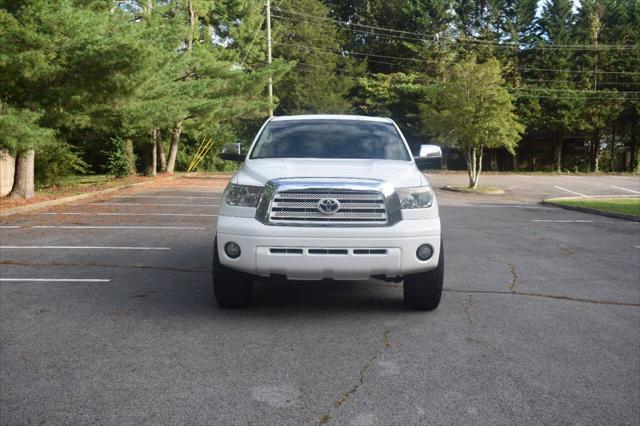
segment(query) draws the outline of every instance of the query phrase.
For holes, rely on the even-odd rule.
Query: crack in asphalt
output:
[[[455,289],[445,289],[446,292],[470,294],[491,294],[506,295],[527,296],[569,301],[587,303],[605,305],[611,305],[635,307],[640,307],[640,303],[609,301],[581,298],[574,297],[539,293],[513,291],[515,292],[496,290],[477,290]]]
[[[472,295],[467,292],[465,292],[467,296],[463,307],[466,317],[467,326],[468,328],[472,325],[471,312],[473,305]]]
[[[382,355],[382,353],[391,347],[390,330],[389,328],[385,328],[383,335],[383,349],[377,351],[372,355],[358,372],[358,378],[357,382],[344,392],[334,403],[335,409],[339,408],[347,402],[358,390],[366,381],[367,373],[373,365],[376,360]],[[327,424],[333,417],[328,413],[324,413],[320,418],[317,425]]]
[[[515,264],[513,264],[509,263],[511,275],[512,275],[512,280],[510,284],[509,285],[509,290],[513,293],[515,293],[515,288],[517,283],[518,277],[517,270]]]
[[[78,263],[56,262],[32,262],[8,260],[0,260],[0,265],[28,266],[33,267],[92,267],[120,268],[143,269],[160,270],[177,272],[196,273],[211,273],[211,270],[200,270],[179,268],[171,267],[151,266],[140,264],[116,265],[112,264],[92,263]]]
[[[624,302],[592,299],[569,296],[530,292],[514,291],[518,280],[517,271],[514,265],[510,264],[513,267],[511,271],[513,278],[512,282],[509,286],[510,291],[492,290],[475,290],[448,288],[443,289],[444,292],[472,294],[489,294],[506,295],[525,296],[594,304],[607,305],[636,307],[640,307],[640,303]],[[0,260],[0,265],[30,266],[33,267],[46,267],[50,266],[57,267],[95,267],[118,268],[144,269],[191,273],[210,274],[211,270],[202,270],[154,266],[149,266],[140,264],[120,265],[93,263],[76,263],[54,262],[31,262],[8,260]],[[376,287],[391,288],[401,288],[401,285],[395,284],[381,284]],[[362,286],[370,286],[369,284],[357,283],[350,283],[351,285]]]

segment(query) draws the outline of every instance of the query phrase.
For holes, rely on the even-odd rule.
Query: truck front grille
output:
[[[293,190],[289,191],[275,192],[269,215],[271,223],[278,224],[300,223],[309,224],[342,224],[346,225],[359,223],[364,224],[374,224],[383,225],[387,223],[387,211],[384,194],[374,191],[328,191]],[[338,201],[333,206],[338,206],[335,211],[323,212],[319,205],[322,200],[328,200],[329,204]]]

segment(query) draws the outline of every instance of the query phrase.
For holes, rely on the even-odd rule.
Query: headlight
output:
[[[225,200],[226,204],[233,206],[252,207],[256,207],[258,203],[263,187],[229,184],[225,192]]]
[[[431,207],[433,201],[433,194],[431,188],[427,186],[423,186],[417,187],[396,188],[400,201],[401,209],[407,209],[426,208]]]

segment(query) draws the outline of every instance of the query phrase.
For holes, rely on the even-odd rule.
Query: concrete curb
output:
[[[488,195],[492,196],[495,195],[502,195],[506,192],[500,188],[496,188],[496,190],[489,191],[483,192],[484,191],[469,190],[456,188],[456,186],[449,185],[442,187],[438,188],[438,189],[446,191],[465,194]]]
[[[123,185],[76,195],[54,199],[28,205],[13,208],[0,211],[0,217],[5,217],[18,214],[26,213],[32,211],[59,205],[79,200],[93,198],[121,190],[133,187],[147,185],[153,183],[157,183],[160,179],[153,179],[147,181]],[[177,176],[170,176],[168,177],[163,177],[162,180],[172,180]]]
[[[636,216],[618,213],[604,211],[583,207],[566,205],[552,202],[550,201],[544,200],[539,204],[562,208],[569,210],[576,211],[598,215],[613,218],[636,222],[640,222],[640,217]],[[567,197],[561,199],[584,199],[584,197]],[[624,197],[627,198],[636,198],[634,197]]]

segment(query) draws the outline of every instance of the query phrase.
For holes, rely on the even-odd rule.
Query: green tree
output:
[[[425,132],[454,147],[462,152],[466,161],[470,188],[476,188],[482,168],[483,152],[485,148],[504,148],[513,153],[524,129],[514,112],[513,97],[503,86],[499,62],[495,59],[491,59],[484,63],[478,63],[474,56],[453,66],[448,80],[444,84],[433,86],[433,97],[421,107]]]
[[[349,75],[355,72],[349,60],[339,55],[340,46],[338,30],[334,24],[326,20],[329,14],[328,9],[318,0],[283,0],[274,11],[283,10],[280,14],[283,18],[276,18],[273,25],[274,35],[274,57],[296,62],[295,67],[278,82],[274,86],[274,94],[280,101],[275,113],[282,114],[311,113],[341,113],[351,111],[352,107],[347,98],[348,93],[354,83],[354,79]],[[294,11],[300,14],[289,13]]]

